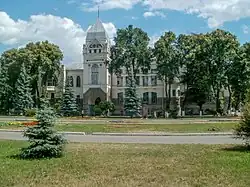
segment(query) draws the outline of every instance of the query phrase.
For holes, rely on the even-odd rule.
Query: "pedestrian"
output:
[[[81,115],[83,119],[84,114],[84,110],[82,108]]]

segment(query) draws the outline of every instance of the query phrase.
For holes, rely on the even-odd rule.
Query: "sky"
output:
[[[42,41],[47,40],[59,46],[63,52],[64,56],[64,63],[68,64],[81,62],[82,58],[81,54],[82,46],[85,42],[86,32],[90,26],[96,22],[98,6],[100,7],[100,19],[103,23],[111,39],[115,37],[117,29],[125,28],[130,24],[141,28],[149,34],[151,46],[165,31],[172,31],[178,34],[203,33],[211,31],[218,28],[229,31],[236,35],[242,44],[250,41],[250,0],[0,0],[0,53],[11,48],[23,47],[30,42]]]

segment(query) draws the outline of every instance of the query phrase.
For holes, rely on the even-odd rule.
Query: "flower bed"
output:
[[[34,126],[38,124],[38,121],[32,121],[31,122],[27,122],[21,123],[25,126]]]

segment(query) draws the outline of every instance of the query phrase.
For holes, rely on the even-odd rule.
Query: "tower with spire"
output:
[[[93,106],[99,102],[105,100],[110,100],[111,79],[111,75],[109,74],[108,67],[108,61],[110,61],[110,51],[111,43],[108,35],[99,17],[99,9],[98,7],[97,19],[94,25],[93,25],[88,29],[85,43],[83,46],[83,103],[83,107],[88,114],[93,114]]]

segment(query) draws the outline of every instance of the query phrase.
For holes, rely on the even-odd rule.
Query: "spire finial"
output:
[[[99,20],[100,12],[100,6],[98,4],[98,18]]]

